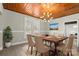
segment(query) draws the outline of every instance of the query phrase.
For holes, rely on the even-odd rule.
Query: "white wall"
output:
[[[25,42],[24,35],[24,26],[25,18],[23,17],[26,17],[22,14],[21,14],[11,11],[5,9],[3,10],[4,12],[3,13],[5,21],[5,27],[8,26],[10,26],[12,28],[13,36],[12,45],[15,45],[20,43],[24,43]]]
[[[28,31],[25,33],[32,33],[30,34],[38,33],[45,34],[48,30],[48,26],[47,22],[44,21],[40,19],[33,17],[29,16],[25,16],[25,31]]]
[[[34,17],[28,16],[26,14],[25,19],[25,31],[28,31],[25,33],[29,34],[28,33],[32,34],[35,33],[40,33],[40,19]]]
[[[55,22],[59,23],[59,30],[51,30],[50,29],[49,34],[56,34],[54,35],[59,34],[64,34],[65,36],[65,27],[64,23],[67,22],[73,21],[77,21],[78,23],[77,22],[78,27],[76,31],[78,32],[78,38],[76,44],[77,42],[77,47],[79,47],[79,13],[75,14],[68,16],[63,17],[55,19],[54,19],[50,22]],[[72,24],[72,26],[73,26],[73,25]],[[71,31],[72,31],[72,30],[71,29]]]
[[[4,25],[3,13],[2,15],[3,11],[2,12],[3,8],[1,2],[0,4],[0,13],[1,11],[0,20],[0,50],[2,50],[3,46],[2,47],[3,42],[2,37],[3,37],[2,33]]]
[[[48,34],[49,32],[48,33],[49,29],[48,25],[49,23],[44,21],[40,21],[40,30],[42,31],[39,31],[43,34]]]
[[[59,26],[59,29],[57,30],[50,30],[49,33],[52,34],[65,34],[65,27],[64,23],[67,22],[74,21],[78,21],[79,17],[79,13],[77,14],[75,14],[63,17],[55,19],[54,19],[49,23],[53,22],[57,22]]]
[[[40,33],[40,19],[29,16],[26,15],[25,17],[25,38],[27,38],[26,34],[27,36],[27,34],[31,34]],[[28,42],[28,40],[25,41]]]
[[[66,36],[70,36],[68,35],[78,33],[78,23],[74,23],[76,24],[69,24],[65,25],[65,30]],[[76,26],[76,27],[75,28],[75,26]]]
[[[36,33],[40,33],[44,32],[45,28],[44,30],[45,24],[44,26],[43,21],[40,21],[40,19],[33,17],[25,15],[8,10],[4,9],[3,8],[4,13],[3,13],[5,21],[5,26],[3,27],[10,26],[12,29],[13,33],[13,37],[12,44],[15,45],[21,43],[27,42],[26,35],[28,33],[32,34]]]

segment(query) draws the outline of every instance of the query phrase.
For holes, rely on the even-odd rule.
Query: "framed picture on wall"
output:
[[[52,30],[58,30],[58,23],[53,23],[49,24],[49,29]]]

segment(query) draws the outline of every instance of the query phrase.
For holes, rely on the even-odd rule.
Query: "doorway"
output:
[[[65,22],[65,35],[68,36],[71,34],[74,34],[75,36],[75,38],[73,46],[77,48],[77,44],[78,36],[77,37],[78,33],[78,26],[77,21],[73,21],[69,22]]]

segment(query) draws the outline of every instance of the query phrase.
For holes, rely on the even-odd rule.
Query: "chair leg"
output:
[[[27,51],[29,51],[29,47],[30,49],[29,45]]]
[[[49,54],[50,57],[50,51],[48,52]]]
[[[42,56],[43,56],[42,52],[41,55]]]
[[[37,50],[36,53],[35,55],[37,55]]]
[[[32,54],[33,46],[32,48],[31,46],[31,56]]]
[[[67,56],[69,56],[69,53],[67,53]]]
[[[25,53],[27,54],[29,50],[30,46],[29,47],[28,45],[27,50]]]
[[[45,45],[47,45],[47,41],[43,41],[45,42]]]
[[[50,48],[52,44],[50,41]]]
[[[71,53],[71,56],[73,56],[71,51],[70,55]]]

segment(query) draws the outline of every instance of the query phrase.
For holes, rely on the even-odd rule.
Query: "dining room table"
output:
[[[58,46],[60,42],[62,42],[68,38],[69,37],[63,36],[61,36],[49,35],[37,34],[32,34],[33,37],[38,36],[42,38],[44,40],[42,41],[50,42],[50,47],[51,49],[51,44],[54,43],[54,54],[56,57],[57,53],[57,46]],[[57,38],[52,38],[55,37]]]
[[[68,38],[68,37],[63,36],[65,37],[60,37],[56,36],[56,40],[55,38],[54,40],[52,35],[44,36],[42,35],[41,37],[42,39],[51,43],[54,43],[54,48],[55,46],[54,51],[54,55],[57,55],[57,46],[58,46],[60,42],[62,42]],[[50,47],[51,47],[51,46],[50,45]]]

